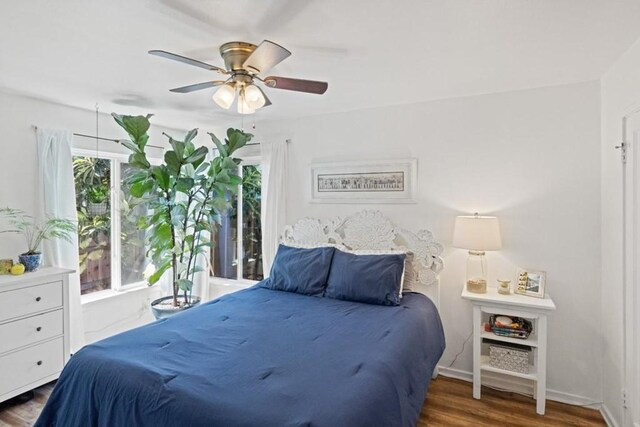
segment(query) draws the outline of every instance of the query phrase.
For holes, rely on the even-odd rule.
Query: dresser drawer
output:
[[[10,319],[62,306],[62,282],[58,281],[35,286],[31,286],[10,291],[1,292],[0,287],[0,322]]]
[[[46,377],[59,373],[63,367],[63,339],[61,337],[56,339],[18,351],[0,357],[0,395],[32,383]]]
[[[63,312],[61,308],[60,310],[33,316],[16,321],[0,324],[0,354],[12,350],[63,334]]]

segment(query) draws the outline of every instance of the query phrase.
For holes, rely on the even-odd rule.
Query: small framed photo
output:
[[[517,274],[516,282],[514,292],[518,294],[540,298],[545,298],[546,272],[519,268]]]

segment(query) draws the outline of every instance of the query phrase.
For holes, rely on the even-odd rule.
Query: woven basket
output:
[[[527,374],[530,372],[529,357],[531,350],[523,348],[511,346],[494,344],[489,344],[489,365],[493,367],[519,373]]]

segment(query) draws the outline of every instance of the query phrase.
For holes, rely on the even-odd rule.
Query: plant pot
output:
[[[42,254],[40,252],[35,254],[23,254],[19,255],[19,262],[25,266],[25,272],[32,272],[37,270],[41,263]]]
[[[90,215],[95,216],[99,216],[104,215],[106,214],[108,210],[108,206],[107,202],[95,203],[89,202],[87,206],[87,210]]]
[[[170,317],[174,315],[182,312],[188,309],[196,306],[200,304],[201,300],[199,297],[191,297],[191,301],[189,305],[185,305],[178,307],[170,307],[162,306],[163,302],[172,300],[174,296],[167,296],[156,299],[151,303],[151,309],[153,314],[156,319],[162,319]],[[180,296],[178,299],[179,301],[184,298]]]

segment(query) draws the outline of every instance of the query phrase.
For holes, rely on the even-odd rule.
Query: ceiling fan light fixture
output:
[[[198,60],[162,50],[150,50],[149,54],[223,74],[227,76],[227,80],[214,80],[170,89],[175,93],[189,93],[214,87],[219,87],[211,98],[219,107],[229,110],[236,101],[238,113],[243,114],[254,114],[258,109],[272,105],[271,101],[263,90],[262,85],[253,84],[259,81],[269,88],[323,95],[329,86],[327,82],[276,76],[261,77],[260,75],[271,69],[291,55],[290,51],[274,42],[265,39],[259,45],[238,41],[224,43],[220,48],[220,53],[225,64],[225,68],[218,67]]]
[[[256,110],[263,107],[266,103],[266,99],[261,89],[257,86],[253,84],[248,84],[244,89],[243,93],[243,97],[247,106],[251,109]]]
[[[214,94],[212,98],[215,103],[222,108],[229,109],[233,103],[236,93],[234,85],[230,83],[228,83],[221,86]]]

